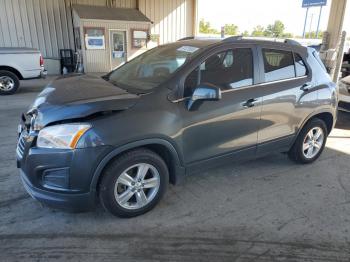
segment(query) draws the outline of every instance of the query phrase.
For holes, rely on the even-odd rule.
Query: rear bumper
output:
[[[35,199],[42,203],[51,207],[56,208],[63,209],[71,211],[84,211],[93,209],[95,205],[95,193],[91,193],[91,192],[79,194],[61,193],[54,192],[41,189],[34,186],[27,178],[24,172],[20,169],[20,176],[24,187],[30,196]]]
[[[40,78],[46,78],[47,74],[47,70],[43,69],[40,73]]]

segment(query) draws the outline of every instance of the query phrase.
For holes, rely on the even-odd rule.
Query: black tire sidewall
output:
[[[114,215],[121,217],[132,217],[140,215],[145,213],[153,209],[160,200],[166,191],[169,179],[168,169],[163,159],[153,152],[149,150],[138,150],[131,152],[127,153],[116,159],[107,169],[104,173],[99,189],[99,194],[102,206],[108,211]],[[115,184],[118,178],[122,173],[125,170],[131,166],[140,163],[147,163],[152,165],[158,170],[160,177],[160,185],[157,194],[152,201],[142,208],[140,209],[132,210],[126,209],[119,205],[115,198],[114,194],[114,190]]]
[[[19,79],[16,74],[15,74],[12,72],[4,70],[0,70],[0,77],[3,76],[7,76],[11,78],[13,80],[15,84],[14,88],[9,91],[4,91],[0,89],[0,95],[10,95],[15,93],[19,87],[20,84]]]
[[[327,139],[328,133],[326,124],[321,119],[315,118],[306,124],[299,134],[295,144],[295,148],[293,154],[297,154],[293,157],[297,162],[308,164],[314,162],[320,156],[324,149]],[[323,130],[324,136],[324,138],[322,146],[318,153],[312,158],[306,158],[303,153],[303,145],[305,137],[310,130],[315,127],[319,127]]]

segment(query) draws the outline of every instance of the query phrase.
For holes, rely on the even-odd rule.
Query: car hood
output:
[[[41,128],[53,122],[74,119],[80,119],[101,112],[106,112],[126,110],[134,105],[139,100],[140,96],[130,93],[106,81],[100,77],[89,75],[73,75],[66,77],[62,77],[49,84],[37,97],[25,116],[35,117],[35,124]]]

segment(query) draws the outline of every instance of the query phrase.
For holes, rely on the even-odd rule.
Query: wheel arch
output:
[[[176,149],[171,143],[166,140],[162,139],[146,139],[126,144],[120,147],[116,148],[104,157],[97,167],[94,173],[90,188],[91,191],[96,191],[103,173],[103,172],[114,159],[123,153],[132,150],[139,148],[146,148],[158,154],[166,163],[168,167],[169,171],[169,182],[173,184],[177,184],[185,173],[185,169],[182,164],[183,163]]]
[[[321,111],[317,111],[310,115],[305,119],[304,120],[300,126],[295,139],[297,138],[300,132],[309,121],[315,118],[318,118],[324,121],[327,127],[328,134],[329,134],[334,126],[336,118],[336,117],[332,111],[330,110],[319,110]]]
[[[23,77],[21,73],[16,69],[12,67],[8,66],[1,66],[0,64],[0,71],[8,71],[13,73],[21,80],[23,80]]]

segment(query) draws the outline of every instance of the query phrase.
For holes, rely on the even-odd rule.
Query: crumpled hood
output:
[[[128,93],[124,90],[119,88],[99,77],[90,75],[73,75],[67,77],[59,78],[47,86],[38,96],[30,108],[27,114],[36,116],[35,124],[43,127],[53,122],[72,119],[82,118],[100,112],[126,110],[135,104],[140,96]]]

